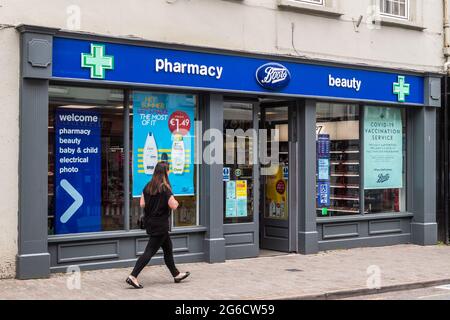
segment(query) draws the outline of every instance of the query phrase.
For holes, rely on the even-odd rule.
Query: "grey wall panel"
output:
[[[124,237],[122,236],[115,239],[111,239],[99,241],[84,241],[76,240],[59,243],[53,240],[49,245],[49,251],[51,255],[51,268],[52,272],[65,272],[68,265],[76,265],[85,270],[89,270],[116,267],[129,267],[133,266],[139,256],[145,248],[147,243],[148,237],[134,237],[136,236]],[[204,261],[204,232],[197,233],[181,234],[171,235],[174,249],[174,255],[176,263],[184,263]],[[149,263],[152,265],[164,263],[161,249]]]
[[[323,225],[323,231],[322,229],[323,235],[323,239],[327,240],[330,239],[346,238],[357,237],[359,236],[359,224],[357,223],[347,223],[343,224],[333,224]]]
[[[71,263],[85,261],[97,260],[114,259],[119,258],[119,240],[108,241],[88,242],[80,243],[64,244],[58,245],[57,256],[57,263]]]
[[[224,234],[240,233],[244,233],[249,232],[250,229],[252,232],[257,229],[255,228],[257,227],[255,223],[238,223],[236,224],[224,224],[223,226],[223,230]]]
[[[383,246],[407,243],[411,243],[411,217],[384,219],[379,219],[374,215],[373,220],[367,219],[367,216],[361,218],[365,220],[343,223],[326,222],[318,224],[319,237],[319,250],[326,250],[345,249],[368,246]]]
[[[270,238],[288,239],[289,237],[289,233],[288,229],[280,227],[270,226],[265,226],[263,231],[265,237]]]
[[[227,234],[224,235],[225,239],[225,242],[226,246],[232,245],[251,244],[249,245],[254,244],[255,237],[253,231],[249,233]]]
[[[53,40],[51,34],[43,35],[45,34],[25,33],[22,37],[22,44],[23,56],[21,68],[22,68],[22,76],[25,78],[46,79],[50,79],[52,75],[52,54]]]
[[[225,241],[225,253],[226,259],[235,259],[255,257],[259,256],[259,245],[257,242],[257,232],[254,228],[255,224],[236,224],[234,225],[225,225],[227,231],[224,235]]]
[[[118,260],[108,260],[89,262],[84,262],[75,264],[83,271],[92,270],[106,269],[117,268],[133,268],[136,262],[136,259],[122,259]],[[194,253],[178,254],[174,254],[175,261],[177,264],[182,263],[188,263],[201,262],[205,260],[203,251],[202,253]],[[68,265],[64,265],[60,265],[52,266],[50,269],[51,273],[66,272]],[[164,260],[163,256],[159,255],[152,258],[149,265],[160,265],[164,264]]]
[[[189,250],[189,236],[187,235],[178,235],[176,236],[171,236],[171,238],[173,246],[173,251],[174,253],[179,252],[188,252]],[[140,238],[135,240],[136,242],[136,254],[137,256],[142,255],[145,249],[148,242],[148,238]],[[159,249],[157,253],[158,254],[162,254],[162,249]]]
[[[437,107],[441,107],[441,78],[435,77],[426,77],[424,83],[424,96],[425,100],[424,102],[426,106]]]
[[[319,251],[335,250],[348,249],[366,247],[378,247],[395,245],[402,244],[406,244],[411,243],[411,234],[403,233],[401,234],[397,234],[380,236],[368,237],[360,237],[352,238],[336,239],[332,241],[319,241]]]
[[[400,219],[398,220],[384,220],[370,221],[369,224],[369,235],[377,235],[393,233],[401,233],[402,231],[402,224]]]
[[[237,245],[228,245],[225,247],[226,259],[233,259],[252,258],[257,257],[259,254],[259,246],[255,246],[254,244],[239,244]]]

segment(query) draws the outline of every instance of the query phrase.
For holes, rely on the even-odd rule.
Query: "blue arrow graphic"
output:
[[[83,203],[83,198],[79,192],[65,179],[62,179],[60,182],[61,187],[74,199],[74,201],[71,206],[67,209],[61,217],[60,219],[61,223],[66,223],[76,212],[82,205]]]

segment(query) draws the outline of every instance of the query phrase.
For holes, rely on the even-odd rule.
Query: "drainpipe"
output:
[[[450,31],[449,8],[449,0],[443,0],[444,18],[443,24],[444,30],[444,54],[445,58],[444,69],[445,73],[444,86],[444,96],[443,98],[444,102],[443,137],[443,143],[444,161],[444,174],[443,178],[444,188],[444,218],[445,242],[448,246],[449,242],[449,184],[450,180],[449,173],[449,140],[448,99],[449,95],[448,90],[448,84],[450,61]]]
[[[445,62],[444,66],[444,70],[448,75],[448,72],[450,64],[450,31],[449,10],[449,0],[443,0],[444,18],[443,16],[444,22],[443,26],[444,30],[444,54],[446,62]]]

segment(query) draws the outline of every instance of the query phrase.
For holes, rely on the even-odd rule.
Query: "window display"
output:
[[[48,230],[49,234],[63,234],[119,230],[124,228],[123,167],[123,91],[74,87],[57,87],[53,85],[50,89],[49,124],[49,184],[49,217]]]
[[[317,145],[317,213],[319,217],[326,217],[360,214],[360,162],[359,117],[359,107],[355,105],[324,103],[317,103],[317,118],[316,132]]]
[[[132,202],[130,215],[131,223],[131,228],[139,228],[138,221],[142,211],[139,205],[139,200],[143,189],[150,180],[157,162],[166,160],[170,165],[169,180],[172,186],[172,190],[180,205],[173,215],[173,227],[180,227],[198,225],[198,206],[195,190],[197,183],[197,170],[194,158],[196,150],[196,142],[195,125],[197,105],[197,96],[188,94],[171,94],[154,92],[134,91],[131,96],[132,113],[130,113],[132,153],[131,179],[132,185]]]
[[[368,213],[397,212],[405,211],[405,203],[406,195],[405,191],[406,159],[406,143],[405,110],[397,108],[383,107],[377,107],[366,107],[364,113],[364,194],[365,208]]]
[[[130,164],[125,164],[124,125],[124,92],[120,90],[62,86],[50,86],[49,92],[50,100],[48,137],[49,141],[48,206],[48,234],[71,234],[91,232],[124,230],[126,215],[124,196],[124,176],[125,168],[129,168],[131,185],[138,189],[149,181],[154,161],[165,160],[171,163],[170,180],[180,205],[174,213],[173,222],[175,227],[193,226],[198,224],[198,200],[195,194],[197,184],[197,169],[194,159],[196,148],[195,125],[197,97],[193,95],[151,93],[138,92],[130,97],[132,101],[141,101],[140,106],[157,108],[156,118],[141,117],[138,110],[130,107],[130,138],[135,140],[130,140]],[[142,211],[139,205],[139,198],[131,198],[129,217],[131,229],[139,228],[137,221]],[[141,134],[133,136],[133,111],[136,111],[137,119],[153,124],[152,130],[139,128]],[[165,123],[157,123],[156,119],[166,119]],[[168,132],[168,136],[160,137],[164,130]],[[138,147],[133,149],[133,142],[137,143]],[[164,112],[164,105],[171,106]],[[134,167],[137,175],[132,176]]]
[[[319,217],[327,217],[360,214],[366,214],[400,212],[406,212],[406,110],[397,108],[376,106],[366,106],[363,110],[363,121],[359,122],[359,107],[356,105],[317,103],[317,213]],[[324,145],[329,142],[329,156]],[[360,127],[364,134],[360,140]],[[363,169],[360,163],[364,158]]]

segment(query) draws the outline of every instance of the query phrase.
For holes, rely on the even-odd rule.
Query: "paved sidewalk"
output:
[[[185,283],[175,284],[165,266],[153,266],[145,268],[139,280],[146,287],[141,290],[130,289],[124,281],[131,269],[116,269],[82,272],[81,277],[81,290],[69,290],[67,286],[68,275],[62,274],[53,274],[50,279],[20,281],[11,279],[0,281],[0,299],[178,299],[253,299],[316,298],[341,292],[350,293],[356,290],[363,294],[367,293],[368,266],[378,266],[381,271],[381,284],[383,288],[433,282],[439,283],[450,282],[450,247],[444,246],[423,247],[411,245],[401,245],[392,247],[374,248],[365,248],[324,252],[311,256],[291,255],[227,261],[220,264],[195,263],[179,265],[180,270],[191,270],[191,276]]]

